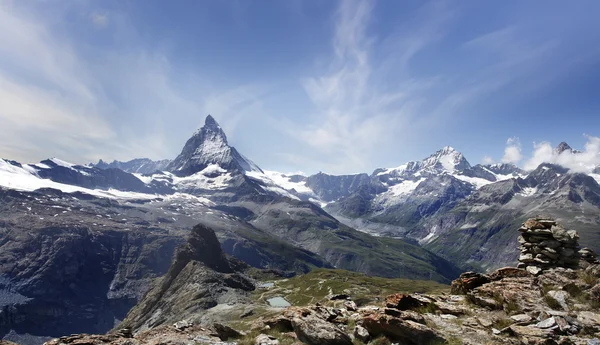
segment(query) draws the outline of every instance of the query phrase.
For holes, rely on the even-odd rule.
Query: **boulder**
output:
[[[386,297],[385,303],[388,308],[394,308],[400,310],[411,310],[419,308],[431,303],[428,299],[418,296],[406,294],[394,294]]]
[[[409,345],[421,345],[433,343],[437,341],[441,343],[445,340],[436,334],[434,330],[422,324],[381,313],[376,312],[368,315],[363,318],[363,325],[373,337],[384,335],[390,339],[396,341]]]
[[[474,272],[467,272],[461,274],[459,278],[453,281],[451,285],[451,294],[465,294],[473,289],[491,281],[488,276],[484,275]]]
[[[355,338],[367,344],[370,339],[370,335],[366,328],[362,327],[361,325],[357,325],[354,330],[353,334]]]
[[[295,333],[299,340],[306,344],[313,345],[352,345],[352,339],[345,333],[335,325],[320,318],[313,312],[307,309],[303,309],[300,313],[296,313],[296,316],[291,319],[292,326]]]
[[[497,270],[491,274],[490,273],[489,278],[492,282],[493,281],[499,280],[507,278],[514,278],[525,277],[529,276],[529,273],[524,269],[517,268],[511,267],[505,267]]]
[[[231,338],[239,338],[243,336],[244,334],[234,329],[229,326],[219,323],[214,323],[213,326],[217,336],[223,341],[227,340]]]
[[[357,306],[355,302],[350,300],[348,300],[344,302],[344,307],[349,311],[357,311]]]
[[[279,345],[279,341],[274,337],[268,335],[262,334],[258,335],[255,340],[255,345]]]

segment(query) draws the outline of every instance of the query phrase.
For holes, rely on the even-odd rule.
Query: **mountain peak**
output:
[[[555,148],[555,151],[559,154],[561,154],[566,151],[573,153],[574,153],[574,151],[570,145],[563,141]]]
[[[210,165],[216,164],[223,169],[227,170],[248,171],[256,170],[261,171],[256,165],[244,157],[234,148],[229,146],[227,138],[223,130],[212,116],[208,115],[205,120],[204,126],[195,132],[191,138],[186,143],[180,155],[167,166],[166,170],[170,171],[179,175],[191,175],[201,171]]]
[[[217,122],[212,115],[208,114],[205,120],[204,128],[205,127],[216,127],[220,128],[219,124]]]

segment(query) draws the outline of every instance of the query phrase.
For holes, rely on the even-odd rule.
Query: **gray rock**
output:
[[[536,266],[527,266],[526,268],[527,272],[528,272],[533,275],[536,276],[542,272],[542,269]]]
[[[554,327],[556,324],[556,322],[555,317],[551,317],[549,318],[544,320],[537,323],[536,326],[538,328],[542,329],[546,329]]]
[[[557,301],[561,306],[564,310],[568,311],[569,309],[567,302],[569,298],[569,294],[567,291],[559,290],[552,290],[548,292],[548,295]]]
[[[518,323],[525,323],[530,322],[532,321],[532,317],[527,314],[517,314],[519,315],[514,315],[510,317],[512,320]]]
[[[350,337],[336,326],[333,324],[309,314],[308,316],[302,318],[298,317],[294,317],[292,320],[292,326],[299,340],[310,345],[352,345],[352,341]]]
[[[358,339],[363,342],[366,343],[368,342],[370,338],[370,334],[368,333],[367,329],[361,326],[362,325],[357,325],[355,328],[353,333],[355,338]]]
[[[355,302],[350,300],[348,300],[344,302],[344,307],[349,311],[357,311],[357,306]]]
[[[600,339],[596,338],[592,338],[587,341],[587,345],[600,345]]]
[[[267,335],[263,334],[259,334],[255,339],[255,345],[279,345],[279,341],[274,337]]]

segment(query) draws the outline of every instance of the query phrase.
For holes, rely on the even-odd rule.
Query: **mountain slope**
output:
[[[168,323],[173,323],[183,320],[196,323],[198,317],[208,317],[200,312],[216,307],[220,304],[227,305],[240,304],[249,301],[248,293],[256,288],[250,279],[240,272],[248,267],[241,262],[228,257],[223,253],[213,229],[198,225],[193,228],[186,244],[178,250],[168,272],[159,280],[153,286],[144,297],[128,314],[118,328],[130,328],[136,331],[141,331]]]
[[[91,165],[97,168],[104,169],[119,169],[126,172],[130,173],[145,174],[151,174],[155,172],[164,170],[171,160],[164,160],[154,161],[147,158],[139,158],[124,162],[114,160],[113,162],[109,163],[99,160],[98,163]]]

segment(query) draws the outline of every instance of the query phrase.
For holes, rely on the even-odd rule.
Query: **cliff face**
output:
[[[243,303],[247,301],[248,292],[254,290],[254,285],[250,279],[240,272],[248,266],[238,260],[226,256],[221,248],[213,230],[202,225],[196,225],[192,231],[187,243],[177,251],[175,258],[166,275],[159,279],[143,298],[129,313],[118,328],[130,328],[136,331],[141,331],[186,319],[190,320],[201,315],[201,311],[215,307],[220,304]]]

